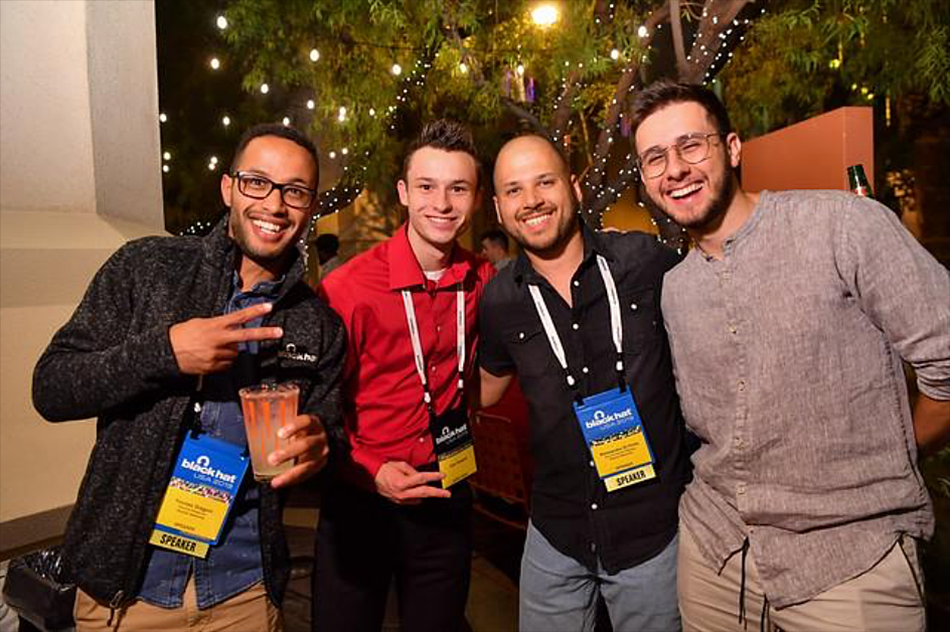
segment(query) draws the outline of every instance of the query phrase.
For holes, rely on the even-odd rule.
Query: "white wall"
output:
[[[96,270],[115,249],[131,238],[163,232],[154,10],[152,1],[55,0],[3,0],[0,4],[0,296],[0,527],[4,550],[21,544],[10,539],[30,536],[39,539],[56,534],[10,528],[73,502],[94,438],[94,423],[88,421],[48,425],[34,410],[29,397],[33,365],[57,328],[68,318]]]

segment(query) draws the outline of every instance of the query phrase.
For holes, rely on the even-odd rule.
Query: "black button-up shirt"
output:
[[[524,254],[497,275],[486,289],[480,307],[481,335],[479,351],[481,366],[494,375],[516,372],[529,405],[531,450],[537,463],[532,491],[532,522],[559,551],[595,570],[598,559],[608,574],[632,567],[660,553],[676,534],[678,498],[689,478],[688,454],[684,444],[685,429],[673,381],[671,358],[660,312],[660,293],[663,274],[680,260],[678,256],[645,233],[594,233],[582,225],[585,257],[571,280],[572,308],[544,278],[535,271]],[[566,352],[568,366],[582,397],[617,388],[616,351],[610,331],[610,313],[605,286],[594,255],[601,254],[607,261],[621,300],[625,378],[631,390],[654,454],[656,478],[609,493],[597,473],[572,406],[575,395],[548,342],[527,285],[538,285]]]

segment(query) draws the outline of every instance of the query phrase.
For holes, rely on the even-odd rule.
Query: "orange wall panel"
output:
[[[844,107],[744,142],[742,148],[742,187],[749,191],[795,189],[848,189],[846,169],[850,165],[862,163],[873,189],[874,178],[873,111],[871,107]]]

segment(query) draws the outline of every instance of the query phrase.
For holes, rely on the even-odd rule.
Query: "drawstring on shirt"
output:
[[[745,614],[745,605],[744,601],[746,578],[746,563],[749,546],[749,540],[745,537],[741,551],[741,564],[740,587],[738,609],[738,623],[743,625],[745,630],[747,621]]]
[[[743,629],[747,629],[747,620],[744,601],[746,584],[746,572],[747,556],[750,546],[749,539],[745,537],[741,551],[741,563],[740,586],[738,609],[738,622],[743,625]],[[760,617],[760,632],[766,632],[766,630],[771,628],[770,605],[767,595],[763,595],[763,605]],[[768,621],[768,628],[765,626]]]
[[[770,604],[767,596],[763,595],[763,602],[764,600],[762,611],[760,618],[760,632],[766,632],[766,622],[768,621],[769,628],[771,628],[770,608]]]

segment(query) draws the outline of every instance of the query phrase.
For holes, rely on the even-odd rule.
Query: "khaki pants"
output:
[[[111,612],[108,605],[97,601],[78,589],[74,612],[77,632],[130,632],[147,631],[162,632],[177,631],[216,632],[220,631],[245,632],[282,632],[283,624],[279,609],[268,599],[263,583],[259,583],[221,603],[204,610],[199,610],[193,576],[188,582],[181,607],[170,609],[158,607],[141,600]]]
[[[765,630],[771,632],[780,629],[786,632],[814,631],[819,632],[923,632],[926,628],[925,613],[919,581],[920,567],[916,560],[916,546],[912,539],[904,538],[907,555],[898,542],[885,557],[867,572],[815,596],[807,602],[779,609],[771,608],[765,615]],[[738,617],[742,556],[740,552],[733,554],[719,575],[701,556],[690,533],[681,523],[678,565],[678,591],[684,632],[706,631],[755,632],[759,630],[764,608],[764,596],[751,551],[747,553],[745,593],[744,597],[746,620],[740,624]]]

